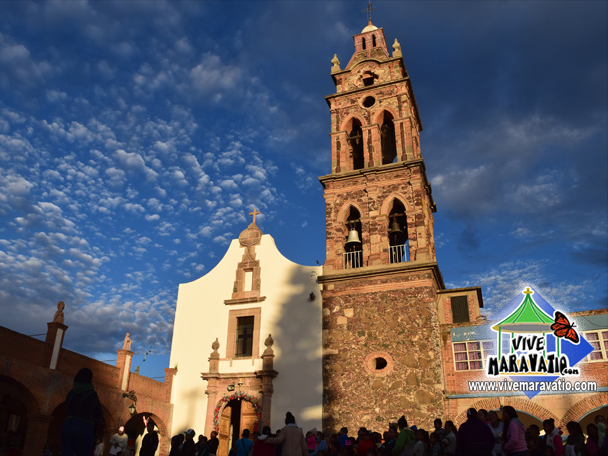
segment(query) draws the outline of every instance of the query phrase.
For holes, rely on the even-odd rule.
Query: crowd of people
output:
[[[410,426],[404,416],[390,424],[383,434],[360,427],[356,437],[350,436],[347,428],[342,428],[340,432],[327,436],[313,428],[305,434],[297,425],[293,414],[287,413],[284,427],[273,434],[268,426],[252,435],[248,429],[243,430],[242,438],[233,442],[229,456],[608,456],[608,436],[606,432],[606,418],[598,414],[595,418],[595,424],[589,424],[586,428],[586,437],[578,422],[571,421],[566,425],[567,433],[555,426],[553,418],[543,421],[543,434],[538,426],[533,424],[526,428],[519,418],[516,410],[510,406],[503,406],[499,412],[472,408],[467,411],[467,419],[459,428],[450,420],[443,423],[441,419],[435,419],[432,431]],[[170,456],[216,456],[220,444],[215,431],[209,439],[201,435],[194,441],[195,431],[191,429],[185,433],[172,437]]]
[[[451,421],[442,422],[439,418],[435,419],[432,431],[409,424],[404,416],[387,427],[382,434],[360,427],[356,437],[349,436],[348,428],[343,428],[337,433],[327,436],[313,428],[304,434],[292,414],[287,412],[284,427],[273,434],[268,426],[250,436],[250,429],[243,430],[242,438],[233,442],[228,456],[608,456],[608,436],[606,432],[606,418],[598,413],[594,418],[595,423],[588,424],[584,433],[579,423],[571,421],[566,424],[567,433],[555,426],[554,419],[543,420],[542,429],[533,424],[526,429],[513,406],[503,406],[499,412],[470,408],[467,412],[467,419],[459,428]],[[100,439],[93,448],[94,426],[102,417],[101,405],[92,385],[92,372],[85,368],[76,375],[73,388],[66,398],[67,417],[62,428],[62,456],[101,456],[104,450]],[[220,443],[216,432],[212,432],[210,438],[200,435],[195,443],[195,431],[190,429],[184,433],[172,437],[170,456],[217,456]],[[148,431],[142,441],[139,456],[154,456],[159,446],[159,437],[153,421],[144,419]],[[110,455],[125,456],[127,440],[123,427],[111,440]]]

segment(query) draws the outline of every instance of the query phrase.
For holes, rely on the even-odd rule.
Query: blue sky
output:
[[[230,240],[247,226],[252,207],[260,208],[259,226],[274,237],[281,252],[301,265],[325,261],[324,203],[317,177],[330,172],[329,112],[323,96],[336,92],[329,73],[334,52],[344,65],[353,53],[352,36],[366,26],[365,1],[159,2],[3,2],[0,29],[0,325],[28,334],[44,333],[59,300],[66,301],[66,347],[106,361],[114,358],[126,331],[131,333],[138,364],[147,348],[153,347],[141,373],[159,377],[167,365],[178,284],[203,276],[221,259]],[[608,2],[378,1],[373,12],[373,24],[384,28],[388,43],[399,39],[422,118],[421,146],[438,209],[434,219],[438,262],[448,287],[482,286],[488,313],[520,292],[524,283],[534,284],[553,305],[570,311],[607,307],[607,210]],[[201,335],[201,350],[208,351],[212,335]]]

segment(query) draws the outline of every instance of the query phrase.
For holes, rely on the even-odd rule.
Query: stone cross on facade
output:
[[[253,216],[253,224],[255,224],[256,216],[256,215],[260,214],[260,210],[259,212],[255,207],[253,211],[254,212],[249,213],[249,215]]]
[[[369,1],[367,5],[367,9],[363,10],[363,12],[367,12],[368,14],[368,20],[370,24],[371,22],[371,11],[375,9],[375,8],[372,7],[371,1]]]

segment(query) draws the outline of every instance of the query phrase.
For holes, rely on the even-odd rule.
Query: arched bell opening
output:
[[[385,110],[382,117],[382,123],[380,129],[382,156],[382,165],[393,163],[397,160],[396,140],[395,127],[392,114]]]
[[[351,206],[345,215],[346,215],[344,222],[347,234],[344,245],[344,257],[343,264],[345,269],[357,268],[362,266],[362,235],[361,214],[357,209]]]
[[[374,35],[372,35],[372,47],[376,47],[376,36]]]
[[[365,50],[366,48],[366,42],[365,38],[362,38],[362,49]]]
[[[390,263],[400,263],[409,261],[409,249],[407,225],[407,219],[403,203],[397,199],[394,199],[391,205],[392,207],[389,212],[388,218],[389,224],[388,228],[389,248],[389,259]]]
[[[347,124],[346,129],[348,133],[347,140],[350,151],[350,157],[352,161],[352,169],[355,170],[364,168],[364,159],[362,127],[361,121],[356,118],[352,118]]]

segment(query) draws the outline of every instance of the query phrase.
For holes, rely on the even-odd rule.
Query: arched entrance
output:
[[[582,429],[584,434],[587,435],[587,426],[590,424],[596,424],[595,419],[598,414],[604,417],[608,416],[608,404],[606,406],[592,410],[578,420],[578,422]]]
[[[124,426],[125,428],[125,432],[128,437],[128,452],[131,448],[135,450],[135,454],[139,454],[139,452],[143,438],[148,433],[145,425],[144,418],[147,420],[152,420],[155,424],[155,429],[158,433],[159,437],[159,445],[156,454],[158,455],[161,448],[164,431],[164,426],[157,417],[149,413],[137,413],[131,417]]]
[[[2,437],[4,448],[0,448],[0,451],[11,448],[17,448],[22,452],[26,440],[26,436],[28,428],[28,416],[37,412],[37,407],[34,407],[35,400],[24,386],[15,380],[4,376],[0,376],[0,428],[3,434]]]
[[[231,396],[226,396],[219,401],[214,414],[214,426],[219,438],[218,456],[228,456],[229,450],[240,437],[244,429],[248,429],[252,433],[256,431],[261,415],[261,410],[258,404],[257,398],[244,393],[238,393]]]

